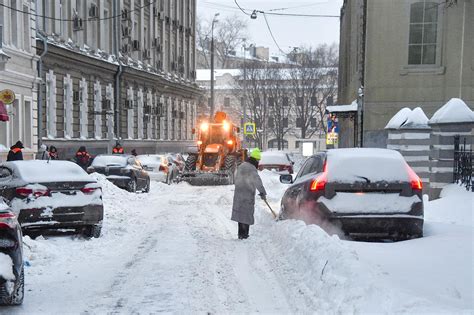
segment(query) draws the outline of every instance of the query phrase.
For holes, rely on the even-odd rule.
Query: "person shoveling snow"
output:
[[[254,224],[255,196],[256,189],[258,190],[262,199],[266,201],[266,192],[261,179],[257,172],[259,160],[261,159],[261,151],[257,148],[252,151],[248,159],[238,167],[236,176],[235,177],[235,187],[231,220],[238,222],[238,239],[246,239],[249,235],[249,226]]]

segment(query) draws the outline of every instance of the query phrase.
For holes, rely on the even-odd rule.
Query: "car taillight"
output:
[[[166,170],[166,166],[164,165],[160,165],[159,167],[159,171],[161,171],[165,172]]]
[[[15,214],[7,212],[8,213],[0,213],[0,228],[15,228],[16,225]]]
[[[95,192],[96,191],[101,190],[101,188],[99,187],[85,187],[81,189],[81,192],[85,194],[91,194]]]
[[[21,196],[26,197],[32,196],[37,197],[45,196],[49,196],[50,192],[48,189],[35,189],[27,187],[19,187],[17,188],[16,189],[16,193]]]
[[[317,178],[313,180],[310,187],[310,191],[321,191],[325,189],[325,186],[327,182],[327,178],[326,173],[322,173],[322,174],[317,177]]]
[[[411,167],[407,165],[411,184],[411,188],[414,190],[422,190],[423,187],[422,182],[418,175],[415,173]]]

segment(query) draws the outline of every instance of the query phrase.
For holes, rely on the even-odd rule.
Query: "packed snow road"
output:
[[[360,313],[468,313],[473,312],[473,241],[472,214],[467,224],[460,213],[454,222],[445,222],[442,209],[453,205],[441,199],[433,213],[435,223],[427,222],[427,237],[418,240],[395,243],[360,243],[344,241],[329,236],[316,226],[309,226],[297,221],[275,222],[264,205],[257,201],[256,225],[252,226],[249,240],[237,241],[237,225],[230,220],[233,186],[193,187],[186,184],[172,185],[153,183],[150,194],[132,194],[119,189],[98,176],[104,191],[105,218],[102,237],[90,240],[68,235],[31,239],[25,236],[26,279],[25,300],[23,306],[0,309],[1,314],[145,314],[162,312],[181,313],[203,312],[216,313]],[[272,205],[276,210],[285,186],[279,184],[277,176],[265,171],[262,175]],[[472,195],[463,194],[465,207],[472,203]]]

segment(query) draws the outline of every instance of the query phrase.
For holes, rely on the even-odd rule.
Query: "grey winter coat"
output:
[[[255,195],[256,189],[262,194],[267,195],[261,179],[257,172],[257,170],[255,166],[248,162],[244,162],[238,167],[236,176],[235,177],[235,189],[233,203],[232,215],[231,220],[241,223],[252,225],[254,224]]]

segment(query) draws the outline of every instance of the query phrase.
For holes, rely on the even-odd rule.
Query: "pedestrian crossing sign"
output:
[[[251,123],[249,122],[244,124],[244,134],[247,135],[255,135],[256,133],[256,127],[255,123]]]

